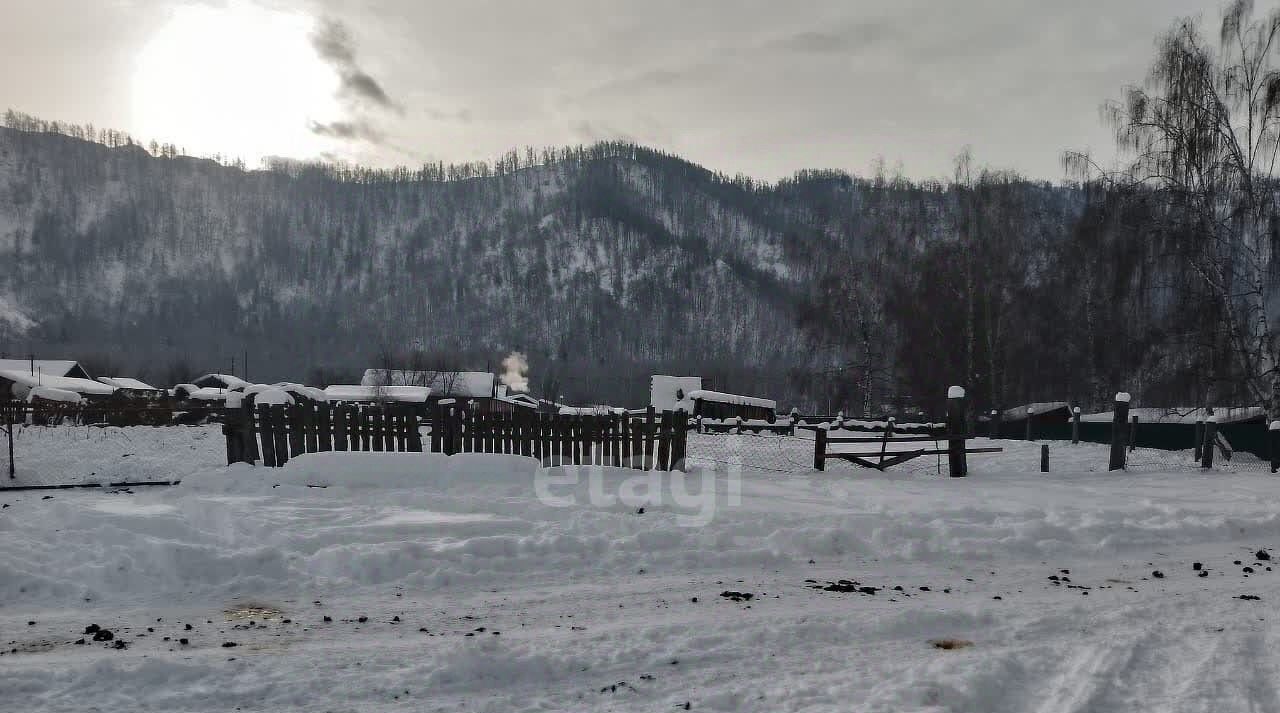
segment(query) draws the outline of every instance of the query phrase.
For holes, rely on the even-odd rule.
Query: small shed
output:
[[[768,399],[704,390],[697,390],[688,394],[694,405],[693,415],[708,419],[741,418],[745,420],[764,420],[772,422],[776,419],[776,401]]]
[[[40,375],[83,379],[87,380],[91,378],[87,371],[75,360],[25,359],[0,359],[0,371],[26,372],[32,376]]]

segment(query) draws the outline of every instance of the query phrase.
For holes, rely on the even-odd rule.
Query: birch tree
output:
[[[1104,116],[1114,128],[1123,163],[1119,171],[1104,172],[1085,154],[1067,154],[1067,167],[1130,187],[1155,189],[1135,192],[1146,200],[1158,200],[1161,219],[1153,232],[1181,257],[1223,316],[1221,328],[1236,358],[1246,394],[1280,418],[1280,373],[1273,313],[1276,281],[1273,266],[1276,209],[1275,173],[1280,134],[1280,40],[1280,10],[1257,19],[1251,0],[1236,0],[1226,7],[1216,39],[1207,36],[1197,20],[1182,20],[1158,42],[1158,52],[1144,86],[1128,88],[1122,100],[1104,106]]]

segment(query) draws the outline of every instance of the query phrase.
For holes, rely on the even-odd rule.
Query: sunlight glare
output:
[[[329,146],[329,141],[308,131],[309,120],[326,121],[340,112],[334,96],[339,80],[334,70],[319,58],[309,39],[316,21],[305,15],[264,8],[248,2],[234,0],[221,6],[185,5],[174,9],[171,17],[140,51],[133,79],[133,113],[137,139],[176,143],[194,155],[220,154],[243,158],[249,167],[257,167],[262,157],[273,155],[312,159]]]

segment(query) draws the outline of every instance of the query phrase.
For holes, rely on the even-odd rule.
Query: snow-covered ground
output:
[[[115,471],[183,479],[172,489],[0,492],[0,710],[309,711],[427,710],[1006,711],[1279,711],[1277,636],[1270,612],[1280,578],[1258,554],[1280,546],[1279,479],[1259,471],[1107,473],[1105,446],[1051,444],[1051,473],[1039,473],[1039,444],[1000,442],[1006,453],[972,456],[969,479],[937,477],[935,458],[883,474],[834,463],[822,474],[807,468],[813,454],[801,439],[692,441],[696,469],[686,476],[610,469],[545,469],[521,457],[419,454],[321,454],[295,459],[286,469],[223,467],[220,434],[210,429],[104,429],[87,436],[42,435],[59,453],[36,454],[34,436],[18,454],[30,480]],[[109,643],[82,633],[92,623],[114,633]]]

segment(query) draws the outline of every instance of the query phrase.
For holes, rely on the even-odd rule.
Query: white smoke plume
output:
[[[502,362],[504,372],[500,377],[500,381],[512,392],[524,392],[528,390],[528,379],[526,375],[529,365],[525,355],[520,352],[512,352]]]

